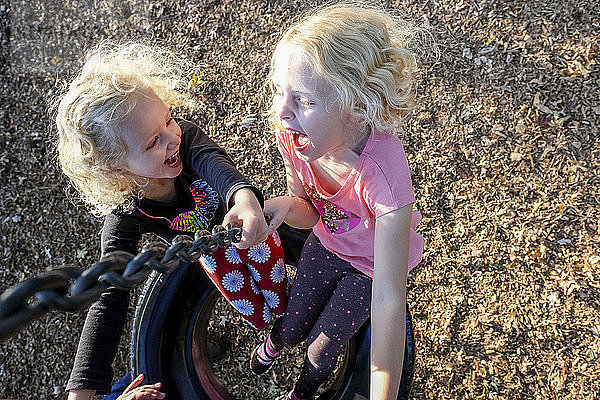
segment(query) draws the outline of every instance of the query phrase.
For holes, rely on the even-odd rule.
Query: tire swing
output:
[[[130,356],[132,377],[144,372],[147,382],[161,381],[170,400],[236,400],[212,370],[210,359],[214,346],[207,341],[208,324],[220,294],[202,269],[193,264],[183,264],[169,275],[154,273],[148,279],[140,297],[136,310],[132,335]],[[370,366],[370,325],[368,321],[350,341],[346,347],[343,362],[333,382],[317,400],[357,400],[368,397]],[[415,355],[412,320],[407,307],[406,320],[406,341],[402,377],[398,399],[407,399],[412,381]],[[285,226],[279,231],[286,254],[286,263],[295,264],[306,236],[304,232]]]

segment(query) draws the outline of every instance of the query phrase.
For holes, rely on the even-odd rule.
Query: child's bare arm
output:
[[[269,233],[274,232],[281,223],[285,222],[289,225],[301,229],[311,229],[318,221],[319,215],[310,202],[302,198],[294,196],[282,196],[266,200],[264,209],[265,215],[269,216],[270,222],[268,227]]]
[[[410,224],[412,213],[412,205],[408,205],[402,208],[383,215],[376,219],[374,253],[374,270],[372,292],[371,319],[371,377],[370,400],[389,400],[396,399],[401,378],[405,344],[406,318],[406,293],[410,228]]]

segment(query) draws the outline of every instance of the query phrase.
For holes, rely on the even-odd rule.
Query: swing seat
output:
[[[169,275],[154,273],[148,279],[140,297],[136,310],[131,342],[130,357],[132,377],[144,372],[146,376],[144,383],[163,382],[162,390],[173,400],[236,400],[212,370],[211,361],[221,351],[227,351],[226,347],[218,349],[208,338],[208,325],[217,303],[221,296],[205,272],[195,264],[183,264]],[[370,324],[368,320],[350,341],[345,349],[344,360],[333,381],[322,394],[318,396],[318,400],[355,400],[368,397],[370,368]],[[402,379],[398,399],[408,399],[413,376],[415,352],[412,319],[407,306],[406,321],[406,341]],[[279,231],[286,258],[286,263],[297,266],[302,246],[309,233],[283,225]]]

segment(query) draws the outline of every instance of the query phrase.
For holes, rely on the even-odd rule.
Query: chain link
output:
[[[174,271],[181,261],[188,263],[196,261],[202,255],[212,254],[218,247],[226,248],[241,240],[241,228],[228,225],[227,227],[216,225],[211,233],[205,230],[197,231],[193,240],[188,235],[177,235],[170,246],[160,242],[156,242],[145,245],[137,256],[124,251],[117,251],[106,254],[101,260],[84,270],[71,266],[66,266],[45,272],[39,275],[25,280],[5,290],[0,296],[0,341],[3,341],[16,333],[33,320],[41,317],[52,309],[70,312],[82,310],[99,297],[107,288],[112,286],[123,289],[130,289],[141,285],[147,278],[151,271],[168,274]]]

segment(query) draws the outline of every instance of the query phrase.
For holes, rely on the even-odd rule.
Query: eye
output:
[[[155,136],[151,142],[148,146],[146,150],[148,150],[152,148],[157,144],[158,140],[158,136]]]
[[[299,103],[304,106],[312,106],[314,103],[308,99],[304,97],[298,96],[297,99],[298,103]]]

